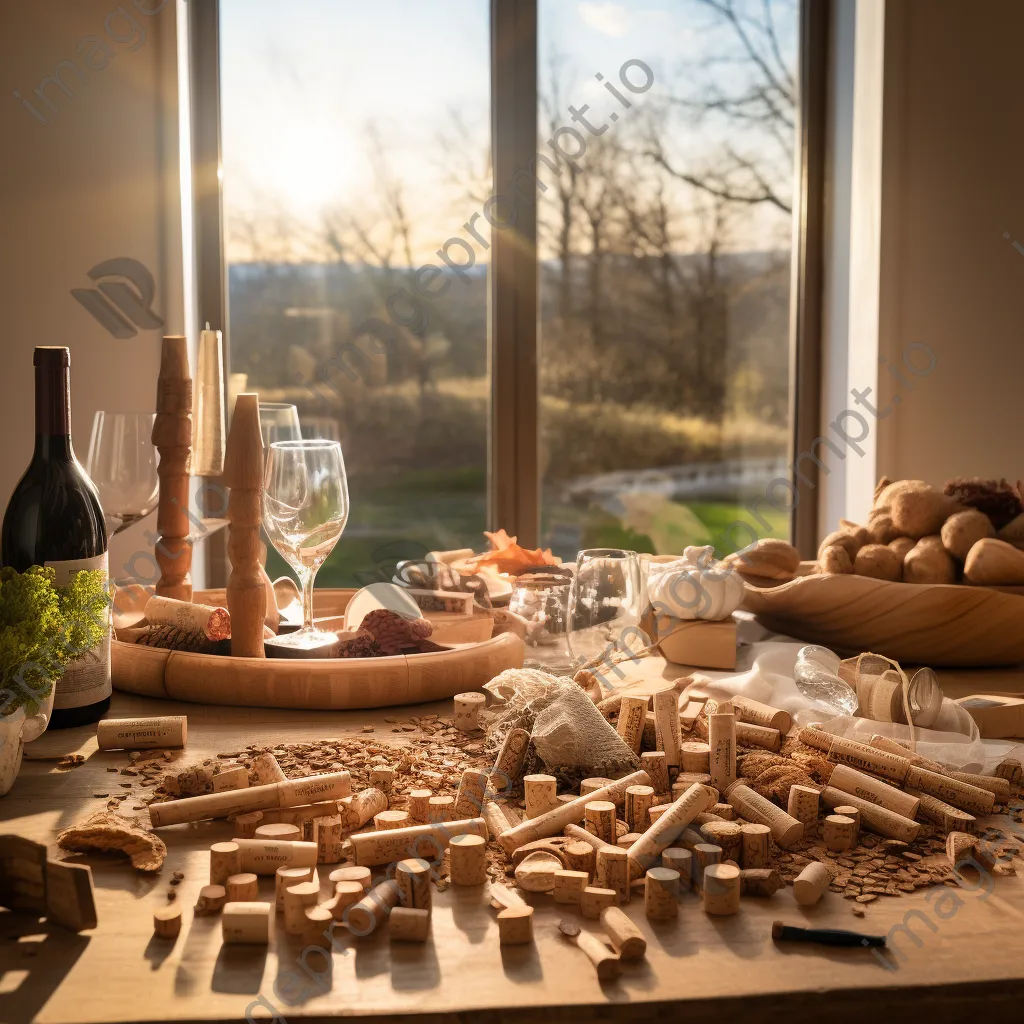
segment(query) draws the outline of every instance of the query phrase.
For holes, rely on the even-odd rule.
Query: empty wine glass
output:
[[[303,438],[297,408],[294,404],[259,401],[259,407],[261,430],[264,448],[268,449],[273,442],[301,440]]]
[[[303,591],[303,625],[300,631],[281,637],[279,643],[301,648],[312,648],[330,643],[335,635],[318,631],[313,626],[313,592],[316,573],[333,549],[345,527],[349,512],[349,499],[345,467],[340,443],[325,440],[272,441],[267,458],[264,494],[264,527],[274,547],[295,571]]]
[[[156,450],[151,440],[155,414],[97,411],[94,416],[86,464],[87,472],[97,489],[108,525],[113,525],[112,535],[118,533],[149,514],[157,507],[159,491]]]

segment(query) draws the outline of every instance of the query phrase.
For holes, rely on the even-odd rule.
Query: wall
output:
[[[73,429],[77,453],[84,462],[95,410],[153,411],[160,339],[164,333],[185,333],[179,157],[177,6],[171,0],[63,0],[0,0],[0,129],[4,158],[0,163],[0,219],[5,237],[0,249],[0,307],[4,314],[0,395],[0,509],[4,505],[31,455],[33,414],[32,351],[36,344],[71,346]],[[87,271],[116,256],[137,259],[154,274],[156,289],[152,307],[166,325],[139,329],[133,338],[116,339],[71,296],[71,289],[92,287]],[[111,550],[111,569],[115,574],[134,551],[153,547],[142,534],[155,527],[153,518],[118,537]],[[43,86],[44,101],[34,92],[62,61],[61,78],[70,96],[55,81]],[[46,124],[22,104],[28,100]]]

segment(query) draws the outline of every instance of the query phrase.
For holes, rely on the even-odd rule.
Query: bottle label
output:
[[[111,695],[110,650],[110,631],[108,627],[101,643],[68,665],[55,687],[54,709],[67,709],[81,707],[100,702]],[[92,558],[56,561],[47,561],[45,565],[55,570],[55,585],[66,586],[75,574],[81,571],[102,571],[105,586],[108,574],[108,553],[104,552]],[[106,614],[109,628],[109,608]]]

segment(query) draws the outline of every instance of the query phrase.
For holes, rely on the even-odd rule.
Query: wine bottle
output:
[[[67,347],[36,347],[34,356],[35,376],[35,447],[31,462],[14,491],[3,519],[1,562],[21,572],[34,565],[54,567],[57,585],[66,585],[77,571],[98,570],[107,573],[107,533],[97,491],[75,456],[71,436],[70,391],[70,353]],[[50,728],[72,727],[98,720],[109,707],[111,691],[110,670],[110,631],[102,643],[68,665],[57,683]]]

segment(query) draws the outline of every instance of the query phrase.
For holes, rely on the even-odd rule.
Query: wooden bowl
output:
[[[1006,666],[1024,662],[1024,594],[966,585],[894,583],[857,575],[807,574],[785,583],[756,585],[747,580],[743,609],[753,613],[766,627],[806,642],[820,644],[845,655],[871,651],[906,664],[954,667]],[[804,573],[811,563],[804,563]]]
[[[447,651],[364,659],[272,659],[242,658],[171,651],[113,641],[110,649],[113,688],[141,695],[209,704],[328,710],[393,706],[437,700],[465,691],[477,690],[502,670],[521,667],[526,649],[521,639],[510,632],[478,642],[457,644]],[[340,616],[354,590],[316,591],[315,608],[318,620]],[[437,613],[442,622],[432,636],[442,637],[482,626],[478,623],[449,624],[447,613]],[[195,601],[224,605],[224,590],[197,591]],[[479,616],[460,616],[471,621]],[[434,621],[434,612],[424,616]]]

